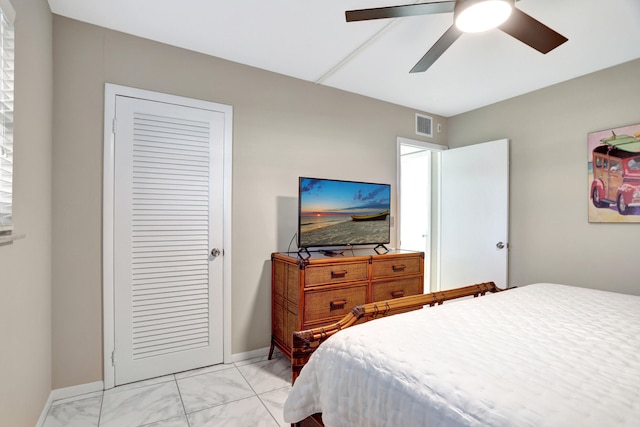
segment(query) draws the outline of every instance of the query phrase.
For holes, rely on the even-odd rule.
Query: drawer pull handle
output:
[[[404,290],[398,290],[400,291],[395,291],[391,292],[392,299],[393,298],[399,298],[404,296],[405,294]]]
[[[346,299],[342,299],[344,300],[331,301],[330,304],[330,308],[331,310],[336,309],[341,309],[345,307],[347,303]]]
[[[406,266],[401,264],[399,265],[393,265],[392,268],[394,272],[400,271],[404,271],[406,268]]]
[[[332,279],[339,278],[344,278],[347,274],[348,271],[346,270],[341,270],[339,271],[331,271],[331,277]]]

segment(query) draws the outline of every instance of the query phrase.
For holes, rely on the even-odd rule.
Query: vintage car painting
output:
[[[590,168],[592,172],[590,183],[590,196],[593,206],[597,210],[593,216],[591,207],[589,218],[591,222],[640,222],[640,168],[640,131],[637,135],[619,134],[614,130],[610,130],[608,137],[600,138],[600,144],[591,150],[591,161]],[[598,213],[603,213],[603,218],[598,220]],[[614,209],[619,219],[612,213]]]

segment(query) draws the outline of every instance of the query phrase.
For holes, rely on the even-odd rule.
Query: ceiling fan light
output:
[[[497,27],[508,19],[513,9],[513,0],[485,0],[475,1],[471,0],[463,1],[459,0],[456,4],[455,15],[455,23],[458,29],[464,32],[482,32]]]

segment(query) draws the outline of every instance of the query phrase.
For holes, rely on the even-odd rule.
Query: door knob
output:
[[[502,242],[498,242],[496,245],[497,249],[503,249],[505,246],[506,245]]]
[[[211,256],[214,257],[218,257],[221,253],[220,249],[216,248],[215,248],[211,250]]]

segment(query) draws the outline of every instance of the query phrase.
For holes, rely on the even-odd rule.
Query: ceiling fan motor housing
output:
[[[514,7],[515,0],[456,0],[454,8],[454,21],[459,30],[466,32],[480,32],[489,30],[498,26],[508,19]]]

